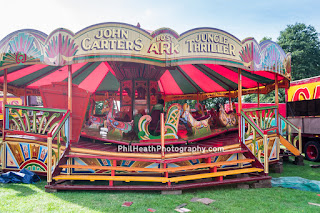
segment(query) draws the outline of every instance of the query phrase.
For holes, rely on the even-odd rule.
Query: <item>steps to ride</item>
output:
[[[263,166],[250,153],[251,151],[236,145],[238,147],[223,152],[213,153],[199,153],[195,155],[191,155],[184,156],[178,153],[173,153],[169,154],[164,158],[151,156],[152,158],[143,156],[146,154],[141,153],[135,157],[126,157],[124,152],[122,157],[101,155],[87,155],[72,153],[72,147],[70,154],[64,156],[67,163],[59,165],[61,172],[53,177],[53,182],[47,185],[45,189],[52,190],[149,190],[174,190],[236,183],[253,182],[270,179],[264,172]],[[88,162],[91,160],[108,162],[105,166],[91,165],[82,165],[78,163],[81,161]],[[89,183],[93,181],[98,182],[94,184]],[[73,184],[65,184],[71,182]]]

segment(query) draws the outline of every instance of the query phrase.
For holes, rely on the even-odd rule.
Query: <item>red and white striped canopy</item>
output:
[[[225,92],[225,94],[238,89],[238,69],[221,65],[209,64],[191,64],[187,65],[181,65],[165,70],[158,80],[159,92],[165,95],[180,95],[208,93]],[[19,93],[19,88],[28,90],[37,91],[40,86],[50,84],[53,82],[67,82],[68,76],[68,66],[56,66],[40,65],[32,65],[20,66],[7,69],[7,78],[8,86],[12,88],[10,92]],[[72,65],[72,82],[81,88],[96,94],[108,92],[114,92],[119,91],[119,82],[115,72],[107,62],[86,62]],[[274,82],[276,74],[267,71],[251,72],[253,71],[242,70],[242,86],[244,90],[270,85]],[[4,81],[4,70],[0,71],[0,82]],[[282,75],[278,75],[279,82],[285,79]]]

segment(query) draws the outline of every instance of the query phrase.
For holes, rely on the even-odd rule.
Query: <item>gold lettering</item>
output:
[[[171,44],[172,48],[171,46],[171,54],[175,53],[179,54],[179,49],[178,51],[179,44],[175,45],[172,43]]]
[[[101,45],[101,49],[108,49],[108,44],[109,44],[108,40],[101,40],[100,47]]]
[[[191,42],[194,40],[186,40],[186,42],[188,45],[188,52],[189,52],[193,51],[191,49]]]
[[[167,36],[167,41],[173,42],[172,41],[172,37],[168,35]]]
[[[213,34],[208,34],[208,42],[213,42],[214,41],[213,36]]]
[[[194,44],[194,52],[200,52],[200,50],[201,52],[200,47],[201,49],[200,44]]]
[[[82,49],[86,51],[90,49],[90,45],[86,45],[86,41],[90,41],[90,38],[86,38],[84,39],[83,39],[81,43]]]
[[[201,34],[201,38],[202,42],[206,42],[207,40],[207,35],[208,34],[205,33]]]
[[[212,44],[211,47],[211,52],[216,53],[217,51],[217,44]]]
[[[170,43],[166,42],[161,42],[160,45],[160,52],[162,55],[165,51],[166,53],[166,54],[170,55],[170,50],[169,46],[170,48]]]
[[[220,36],[220,42],[219,43],[223,44],[223,40],[225,38],[222,36]]]
[[[235,52],[235,46],[231,44],[229,46],[230,51],[230,55],[236,56],[234,55],[236,55]]]
[[[149,48],[148,53],[153,52],[156,54],[159,54],[158,43],[152,43]]]
[[[207,52],[212,52],[212,44],[208,43],[207,46]]]
[[[102,38],[103,34],[102,30],[98,31],[100,32],[94,37],[97,39],[98,39]]]
[[[206,52],[209,52],[207,53],[211,52],[211,51],[210,47],[211,49],[211,44],[207,43],[206,42],[206,46],[205,49],[206,47]]]
[[[225,45],[224,47],[223,45],[224,54],[229,54],[229,50],[227,45]]]
[[[125,41],[125,47],[126,45],[125,49],[128,50],[133,50],[133,42],[131,41]]]
[[[198,42],[196,43],[200,42],[201,38],[199,37],[202,35],[198,34],[195,40],[195,42]]]
[[[118,40],[117,45],[117,49],[119,50],[123,50],[125,48],[124,45],[124,41],[120,40]]]
[[[96,40],[96,42],[95,40],[91,47],[90,50],[91,48],[91,50],[95,48],[96,49],[100,49],[100,46],[99,41]]]
[[[110,40],[110,49],[115,49],[115,43],[118,41],[116,40]]]
[[[223,46],[222,45],[218,45],[217,43],[217,49],[218,53],[223,53]]]
[[[104,32],[103,36],[106,38],[110,38],[112,34],[112,33],[110,29],[106,29]]]
[[[214,42],[217,43],[219,42],[219,37],[220,36],[216,35],[214,37]]]
[[[206,44],[203,44],[202,42],[201,47],[201,52],[207,52],[207,48]]]
[[[141,44],[142,40],[143,39],[139,38],[135,40],[134,43],[136,46],[133,48],[137,51],[140,51],[143,47],[143,46],[142,42]]]
[[[122,38],[128,39],[128,34],[129,34],[127,30],[122,30]]]
[[[115,38],[121,38],[121,34],[119,29],[113,29],[113,32],[112,37]]]

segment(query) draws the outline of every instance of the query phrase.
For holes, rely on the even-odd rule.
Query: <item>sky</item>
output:
[[[22,29],[35,29],[43,32],[49,34],[54,30],[58,28],[66,28],[75,33],[86,27],[99,23],[110,22],[120,22],[135,25],[139,22],[142,28],[152,31],[162,27],[168,27],[180,34],[191,29],[201,27],[210,27],[223,30],[242,40],[248,37],[254,37],[258,42],[264,37],[271,37],[274,42],[279,36],[281,31],[285,29],[287,25],[299,22],[314,26],[318,33],[320,30],[320,1],[316,0],[257,0],[253,1],[249,0],[167,0],[115,0],[111,1],[107,0],[9,0],[0,0],[1,4],[1,10],[0,17],[1,21],[0,40],[10,33]]]

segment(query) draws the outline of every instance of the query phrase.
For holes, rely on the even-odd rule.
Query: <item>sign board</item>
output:
[[[300,80],[292,82],[289,89],[285,92],[287,92],[287,101],[289,102],[305,100],[319,99],[320,97],[320,78],[318,75],[317,77]]]

